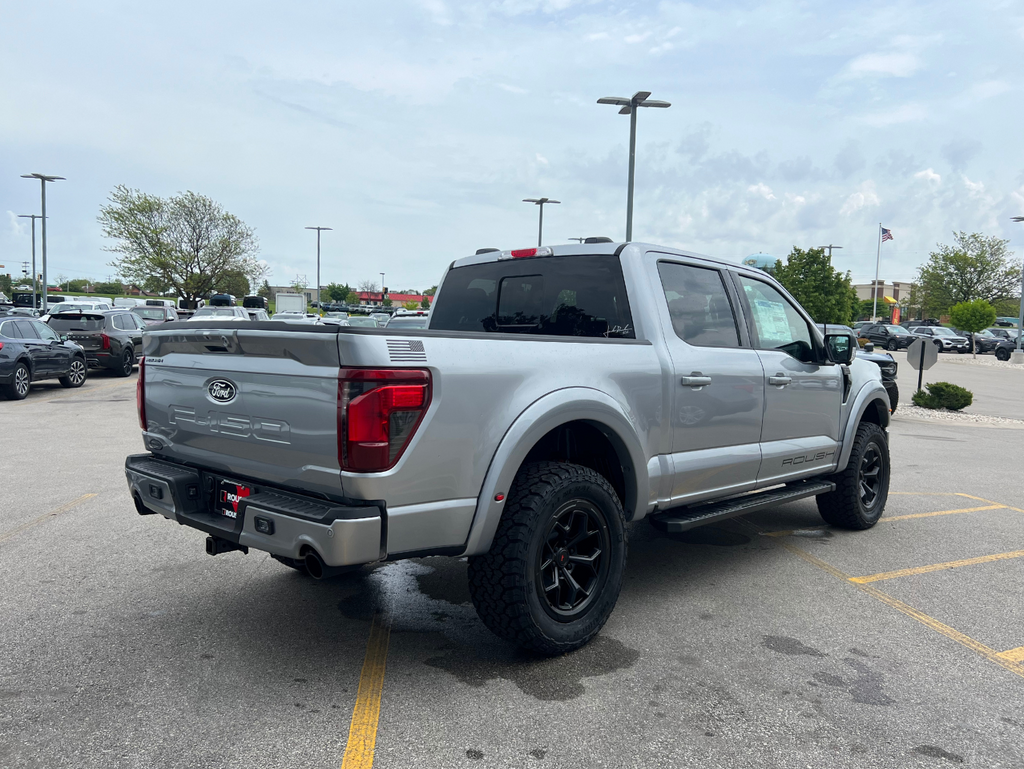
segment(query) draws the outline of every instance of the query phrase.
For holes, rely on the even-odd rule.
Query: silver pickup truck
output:
[[[452,262],[440,283],[427,330],[260,323],[168,323],[146,332],[138,385],[139,417],[148,453],[127,457],[125,475],[138,513],[156,513],[207,533],[207,553],[264,550],[278,561],[320,580],[360,564],[428,555],[467,556],[471,597],[483,621],[498,635],[542,653],[557,654],[582,646],[600,630],[616,603],[626,562],[627,524],[643,520],[671,533],[813,495],[827,523],[856,530],[874,526],[886,505],[890,469],[887,436],[889,402],[876,365],[854,359],[855,341],[846,333],[821,333],[799,305],[771,277],[760,271],[654,245],[631,242],[485,252]]]

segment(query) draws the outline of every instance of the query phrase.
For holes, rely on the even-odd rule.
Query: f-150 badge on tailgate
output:
[[[228,381],[223,379],[218,379],[211,382],[208,387],[208,391],[212,399],[220,403],[228,403],[234,399],[237,391],[235,385]]]

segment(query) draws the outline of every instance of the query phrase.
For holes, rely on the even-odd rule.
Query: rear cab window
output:
[[[543,336],[567,336],[618,339],[635,339],[635,334],[619,259],[611,255],[576,255],[510,259],[456,267],[448,272],[439,291],[440,300],[431,312],[430,329],[469,332],[507,333]]]

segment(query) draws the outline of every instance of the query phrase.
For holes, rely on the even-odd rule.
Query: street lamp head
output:
[[[1016,217],[1012,217],[1012,221],[1020,223],[1020,222],[1024,222],[1024,216],[1014,216]]]
[[[56,176],[37,173],[32,173],[30,174],[26,174],[21,176],[21,178],[32,178],[39,179],[44,182],[50,182],[58,180],[65,180],[65,177]]]
[[[329,231],[333,229],[333,228],[328,227],[324,227],[309,226],[304,228],[308,230]]]
[[[538,205],[549,204],[560,204],[560,201],[544,197],[537,199],[523,199],[522,203],[523,202],[528,202],[533,203]]]

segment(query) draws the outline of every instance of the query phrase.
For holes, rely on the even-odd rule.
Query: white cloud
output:
[[[599,41],[606,40],[610,39],[610,35],[606,32],[599,32],[597,33],[588,34],[585,39],[589,41]]]
[[[1009,83],[999,80],[991,80],[975,84],[968,90],[968,95],[972,100],[979,101],[997,96],[1009,91],[1012,87]]]
[[[771,188],[763,183],[759,183],[748,187],[748,191],[758,195],[768,200],[774,200],[775,196]]]
[[[925,119],[928,113],[925,107],[919,104],[911,103],[878,111],[864,115],[859,118],[861,122],[874,127],[882,127]]]
[[[928,168],[914,174],[914,178],[921,179],[931,182],[941,183],[941,176],[931,168]]]
[[[549,165],[549,160],[538,152],[536,155],[536,160],[540,165],[547,166]]]
[[[985,185],[981,182],[973,182],[965,176],[962,177],[965,186],[972,196],[976,196],[983,195],[985,191]]]
[[[527,89],[517,86],[502,83],[498,83],[498,87],[508,92],[520,95],[530,93]]]
[[[629,35],[624,38],[624,41],[629,44],[634,44],[642,42],[648,38],[652,34],[648,31],[649,32],[640,33]]]
[[[873,181],[870,180],[863,183],[859,190],[849,195],[846,200],[840,211],[840,215],[850,215],[864,208],[876,206],[880,205],[880,200],[875,190],[875,186]]]
[[[854,78],[868,76],[908,77],[915,73],[921,67],[921,63],[917,55],[907,52],[895,52],[891,53],[874,53],[861,55],[850,61],[845,68],[845,77]]]
[[[18,216],[15,212],[9,210],[6,212],[8,217],[11,233],[15,236],[21,236],[25,234],[28,225],[21,222]],[[46,218],[49,219],[49,214]]]

